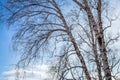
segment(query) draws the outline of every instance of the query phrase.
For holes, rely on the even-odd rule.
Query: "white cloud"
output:
[[[4,79],[11,80],[15,80],[16,76],[16,72],[20,73],[20,77],[23,77],[19,79],[22,80],[25,75],[25,80],[38,80],[42,79],[40,80],[48,78],[49,74],[48,76],[49,65],[42,64],[44,65],[37,65],[30,67],[26,69],[19,69],[18,71],[13,69],[8,71],[3,72],[2,75],[6,78]]]
[[[11,70],[9,71],[4,72],[1,74],[8,76],[6,75],[11,75],[15,74],[16,71],[15,70]]]
[[[44,65],[37,65],[33,68],[40,69],[45,71],[49,70],[49,66],[51,65],[47,65],[43,64]]]

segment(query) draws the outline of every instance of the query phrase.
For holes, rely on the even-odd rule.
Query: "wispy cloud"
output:
[[[47,79],[49,75],[48,76],[49,65],[42,64],[44,65],[37,65],[30,67],[26,69],[19,69],[18,71],[14,69],[7,71],[3,72],[2,75],[6,78],[4,79],[11,80],[15,80],[16,76],[16,73],[20,73],[20,80],[23,80],[21,79],[25,78],[25,80],[41,80],[39,79],[43,80],[41,79]]]

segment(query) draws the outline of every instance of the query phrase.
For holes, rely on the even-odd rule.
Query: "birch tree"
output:
[[[80,2],[76,0],[72,0],[81,8],[84,9],[84,10],[86,13],[88,17],[90,27],[92,28],[92,31],[94,31],[95,38],[96,38],[98,42],[97,41],[99,48],[100,52],[102,56],[101,55],[102,59],[102,60],[104,71],[105,76],[106,80],[112,80],[111,75],[110,67],[109,67],[107,54],[106,51],[107,53],[106,49],[104,37],[104,32],[102,24],[101,13],[102,15],[102,1],[101,0],[97,0],[96,2],[97,6],[96,8],[97,18],[97,22],[94,15],[92,12],[92,7],[91,9],[90,4],[88,0],[83,0],[83,3]]]
[[[44,44],[50,39],[56,37],[67,37],[70,42],[71,42],[73,47],[74,47],[75,53],[79,59],[80,60],[83,71],[86,76],[87,80],[91,80],[91,78],[88,70],[84,59],[80,51],[71,31],[70,26],[72,26],[72,24],[68,24],[67,19],[66,21],[65,16],[60,8],[60,4],[58,4],[55,0],[37,1],[33,1],[29,0],[31,1],[16,1],[16,4],[15,2],[11,1],[8,2],[11,3],[13,2],[12,7],[15,3],[17,9],[16,10],[13,14],[9,19],[9,23],[15,22],[15,21],[19,19],[26,18],[23,20],[24,24],[19,27],[19,31],[16,33],[14,38],[16,39],[15,42],[18,43],[25,45],[24,48],[25,48],[23,53],[22,58],[20,62],[24,62],[24,64],[29,63],[30,60],[33,59],[38,56],[40,50],[43,45]],[[36,22],[35,20],[35,17],[39,17],[40,20]],[[34,18],[32,21],[33,16]],[[36,8],[35,10],[33,9]],[[19,5],[16,5],[17,4]]]
[[[13,48],[21,53],[21,58],[17,65],[20,67],[22,66],[23,67],[27,66],[30,62],[35,62],[35,60],[40,59],[40,62],[44,57],[42,56],[46,55],[48,56],[52,55],[56,60],[56,55],[57,57],[58,63],[55,68],[56,68],[57,76],[56,76],[58,80],[64,80],[68,79],[68,76],[70,73],[73,80],[80,79],[95,80],[93,79],[104,80],[102,79],[108,80],[112,80],[112,71],[111,64],[113,68],[114,67],[119,63],[119,60],[114,64],[108,61],[111,59],[111,61],[113,56],[109,57],[107,45],[112,41],[116,41],[119,37],[118,36],[113,39],[110,39],[106,42],[105,29],[109,27],[104,27],[103,22],[103,18],[102,16],[105,2],[100,0],[71,0],[70,2],[66,0],[59,0],[61,1],[53,0],[7,0],[8,5],[7,6],[9,10],[11,13],[11,15],[8,20],[9,25],[14,27],[16,29],[16,33],[13,37],[13,41],[14,43]],[[97,76],[93,77],[92,74],[92,70],[97,70]],[[96,67],[91,70],[91,66],[95,66]],[[113,20],[110,20],[110,27],[111,25],[111,21]],[[56,63],[54,59],[53,61],[55,63]]]

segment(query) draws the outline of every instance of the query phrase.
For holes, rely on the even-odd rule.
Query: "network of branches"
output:
[[[119,60],[118,54],[119,54],[113,44],[119,40],[119,35],[114,36],[107,34],[109,33],[109,29],[112,25],[112,22],[116,20],[118,18],[112,18],[110,12],[112,12],[108,4],[109,0],[7,0],[7,7],[11,13],[9,18],[8,19],[8,23],[10,27],[14,27],[16,31],[15,35],[13,37],[13,44],[14,42],[13,48],[21,53],[21,58],[17,65],[17,66],[21,67],[25,67],[27,66],[32,62],[38,61],[41,62],[43,58],[53,58],[49,61],[52,62],[54,66],[51,67],[50,71],[53,77],[51,80],[55,79],[56,80],[70,80],[67,78],[71,78],[71,80],[84,80],[82,79],[91,80],[112,80],[112,78],[116,79],[119,72],[119,64],[120,58]]]

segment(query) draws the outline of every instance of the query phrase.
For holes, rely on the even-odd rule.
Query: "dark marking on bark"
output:
[[[100,47],[102,44],[102,39],[99,35],[98,40]]]

